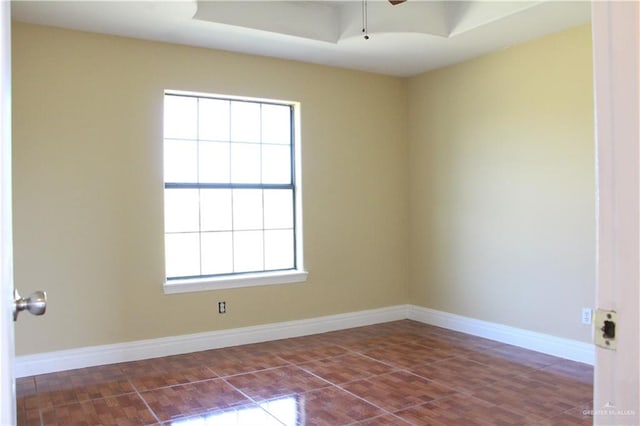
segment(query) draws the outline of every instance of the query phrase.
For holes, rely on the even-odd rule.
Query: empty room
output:
[[[19,313],[15,326],[16,419],[20,425],[352,425],[591,424],[603,408],[594,404],[595,327],[598,285],[598,202],[592,6],[590,2],[458,2],[369,0],[343,1],[12,2],[11,19],[13,281],[23,298]],[[616,344],[613,330],[603,329],[603,345]],[[612,425],[638,414],[619,409]]]

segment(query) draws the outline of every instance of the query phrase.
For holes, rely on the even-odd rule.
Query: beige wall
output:
[[[410,226],[410,299],[412,303],[435,309],[567,338],[590,341],[590,327],[579,324],[581,307],[593,307],[595,291],[595,230],[594,137],[590,26],[583,26],[463,63],[415,77],[409,80]]]
[[[15,283],[24,294],[39,287],[48,290],[50,303],[45,318],[22,316],[16,327],[18,355],[315,317],[407,303],[408,288],[408,240],[406,80],[293,62],[20,24],[13,25]],[[162,106],[164,89],[174,89],[301,101],[305,257],[309,278],[305,284],[260,287],[177,295],[163,295]],[[227,300],[228,314],[217,315],[218,300]]]
[[[588,341],[589,328],[579,324],[580,308],[594,304],[594,175],[590,27],[574,29],[461,64],[405,80],[314,65],[14,23],[13,31],[15,285],[24,293],[36,288],[47,288],[51,302],[45,319],[23,315],[16,326],[17,353],[24,354],[271,323],[408,303],[573,339]],[[302,103],[302,135],[305,262],[310,275],[307,283],[226,290],[168,296],[163,294],[162,143],[162,97],[164,88],[298,101]],[[228,314],[217,315],[216,302],[227,300]]]

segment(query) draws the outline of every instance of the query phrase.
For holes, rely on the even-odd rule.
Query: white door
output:
[[[0,350],[0,425],[12,425],[16,423],[16,411],[13,367],[14,363],[13,308],[12,238],[11,203],[11,85],[10,22],[10,1],[0,0],[0,134],[0,284],[2,305],[0,313],[0,333],[1,337]]]
[[[606,425],[640,425],[640,419],[640,356],[639,349],[640,317],[640,142],[639,138],[640,74],[639,60],[640,44],[640,4],[636,1],[593,1],[593,25],[596,119],[598,202],[597,307],[609,311],[616,311],[617,317],[615,331],[616,351],[596,347],[594,409],[594,423]]]

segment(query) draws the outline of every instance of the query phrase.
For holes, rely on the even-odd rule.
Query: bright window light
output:
[[[299,207],[296,177],[295,104],[272,101],[228,98],[166,91],[164,99],[164,196],[166,281],[197,279],[298,270],[301,266],[300,252]]]

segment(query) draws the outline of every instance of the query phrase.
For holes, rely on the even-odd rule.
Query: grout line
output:
[[[284,425],[284,423],[276,416],[267,410],[256,400],[240,389],[229,382],[224,378],[221,378],[227,385],[238,392],[250,401],[259,408],[265,412],[271,417],[275,419],[280,424]],[[263,370],[258,370],[261,371],[265,371]],[[262,401],[263,402],[267,400]]]
[[[142,400],[144,404],[155,419],[156,419],[157,423],[162,423],[159,418],[158,416],[145,399],[135,386],[129,377],[127,377],[127,379],[130,384],[135,391],[136,395]]]
[[[340,385],[333,385],[340,390],[349,394],[367,403],[368,404],[373,406],[383,411],[384,414],[389,414],[393,415],[393,413],[385,408],[381,407],[373,402],[350,391],[346,389]],[[368,381],[368,379],[364,379],[362,380]],[[353,382],[348,382],[351,383]]]
[[[243,375],[269,371],[275,370],[287,367],[296,367],[296,365],[295,364],[287,363],[288,364],[276,366],[263,368],[255,370],[245,371],[237,373],[227,375],[219,376],[218,378],[224,379],[236,377]]]
[[[35,395],[37,403],[37,408],[41,426],[44,426],[44,418],[41,405],[40,393],[38,390],[38,386],[37,377],[35,374],[33,377],[32,375],[33,384],[35,391]],[[16,411],[16,417],[17,415],[17,409]],[[17,399],[16,397],[16,401],[17,403]],[[27,411],[26,409],[25,412]]]
[[[385,413],[371,417],[355,421],[347,424],[346,426],[354,426],[361,425],[363,421],[364,422],[373,420],[377,420],[381,419],[386,416],[390,416],[403,422],[407,424],[407,425],[420,426],[419,424],[413,423],[410,421],[402,418],[392,413],[388,412],[389,413]]]
[[[259,406],[258,401],[250,396],[250,395],[246,393],[239,388],[235,386],[231,383],[226,380],[226,378],[222,378],[223,381],[229,386],[233,389],[238,392],[250,401],[255,404]]]

